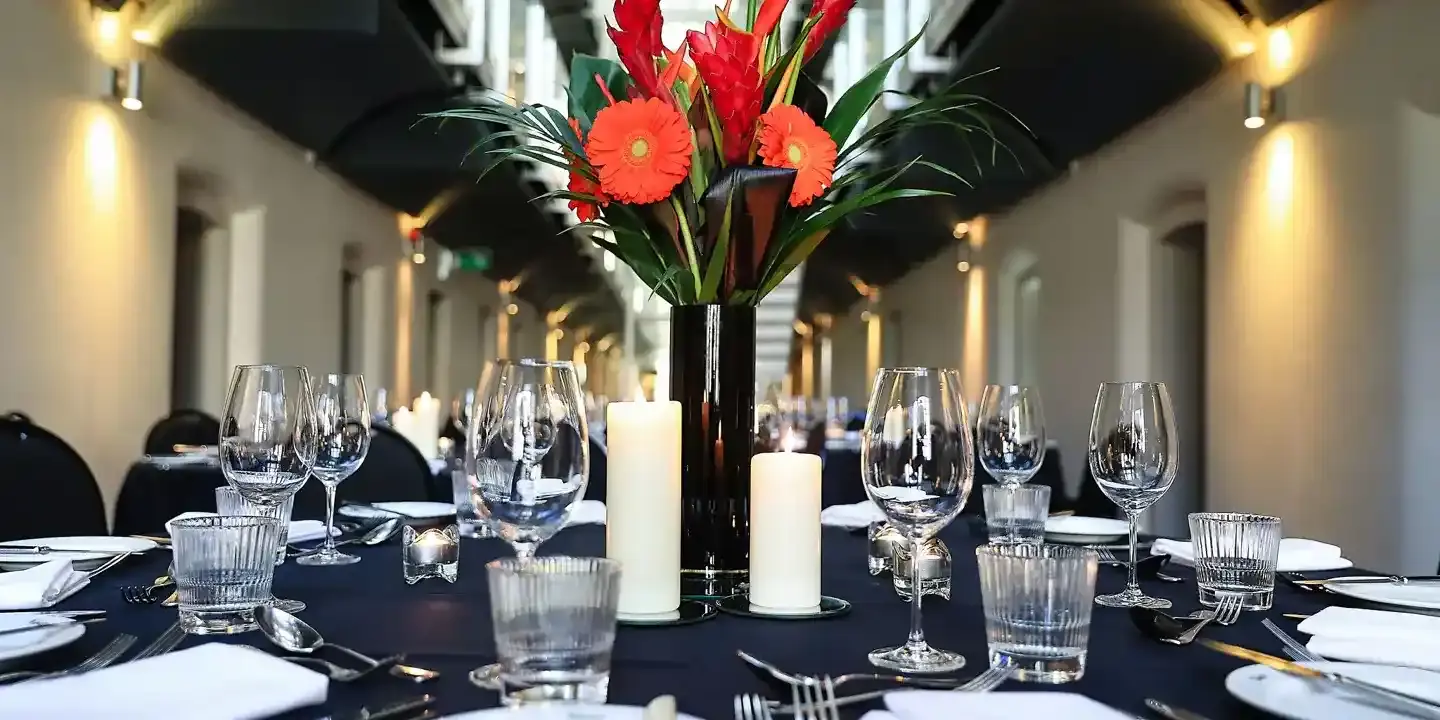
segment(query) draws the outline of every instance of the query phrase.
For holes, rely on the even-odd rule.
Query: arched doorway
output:
[[[1175,410],[1180,444],[1180,466],[1175,484],[1150,512],[1153,531],[1162,535],[1182,537],[1188,535],[1187,515],[1205,508],[1205,443],[1206,369],[1205,260],[1206,226],[1203,222],[1192,222],[1174,228],[1159,238],[1154,247],[1152,272],[1155,306],[1153,316],[1153,377],[1167,383]]]
[[[203,407],[203,388],[204,376],[201,351],[203,318],[204,235],[212,226],[210,219],[199,211],[189,207],[180,207],[177,212],[173,296],[170,403],[171,409],[190,409]]]

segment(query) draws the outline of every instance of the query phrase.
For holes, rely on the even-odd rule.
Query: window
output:
[[[1035,265],[1030,265],[1019,279],[1016,285],[1014,334],[1016,347],[1014,375],[1016,382],[1023,385],[1040,385],[1039,360],[1041,356],[1040,339],[1042,335],[1040,325],[1041,281]]]

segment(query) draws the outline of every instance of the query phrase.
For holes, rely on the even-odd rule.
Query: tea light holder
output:
[[[407,584],[413,584],[427,578],[441,578],[451,583],[456,582],[458,574],[459,532],[456,525],[452,524],[442,529],[432,528],[419,532],[407,524],[403,529],[402,540],[402,558],[404,578]]]
[[[931,538],[922,543],[919,564],[922,595],[937,595],[948,601],[951,596],[952,556],[944,543],[937,538]],[[893,582],[895,590],[900,597],[909,601],[913,584],[912,556],[913,544],[907,542],[896,545],[893,560]]]
[[[891,571],[893,566],[893,558],[897,550],[907,543],[906,539],[892,526],[887,521],[881,520],[870,523],[868,531],[869,546],[868,569],[872,576]]]

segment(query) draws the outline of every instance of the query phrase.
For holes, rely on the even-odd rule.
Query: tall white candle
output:
[[[438,446],[440,419],[440,403],[438,399],[432,397],[427,391],[414,401],[413,408],[415,419],[415,440],[422,453],[428,460],[438,456]]]
[[[611,402],[606,409],[607,460],[606,523],[606,556],[621,563],[621,573],[618,612],[631,615],[672,613],[678,609],[680,601],[681,485],[681,403],[671,402]]]
[[[750,513],[750,581],[749,600],[752,605],[781,610],[802,610],[818,607],[821,597],[821,462],[818,455],[780,452],[756,454],[752,459]]]

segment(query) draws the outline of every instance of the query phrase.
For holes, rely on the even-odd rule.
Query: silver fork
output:
[[[1014,670],[1007,665],[989,668],[969,681],[953,690],[955,692],[989,692],[1008,680]],[[893,689],[871,691],[843,696],[832,700],[831,705],[835,708],[861,703],[884,696],[888,691],[892,693]],[[774,714],[792,714],[795,710],[794,705],[782,705],[773,701],[767,701],[767,706]],[[817,679],[812,677],[806,679],[812,683]]]
[[[1301,662],[1323,662],[1323,658],[1311,652],[1302,644],[1267,618],[1262,621],[1262,625],[1285,645],[1285,652],[1294,660]]]
[[[816,678],[812,681],[792,685],[792,704],[797,720],[840,720],[834,692],[834,683],[829,675]]]
[[[770,710],[765,701],[759,694],[748,694],[736,695],[734,702],[734,708],[735,720],[769,720],[773,717]]]
[[[1092,547],[1097,554],[1100,564],[1113,565],[1126,565],[1120,561],[1110,548],[1098,547]]]
[[[1203,610],[1190,616],[1201,621],[1174,638],[1162,638],[1163,642],[1176,645],[1182,645],[1191,644],[1208,623],[1219,621],[1223,618],[1228,617],[1232,623],[1238,618],[1240,607],[1240,599],[1235,596],[1222,596],[1214,610]]]
[[[36,671],[17,671],[0,675],[0,683],[34,679],[44,679],[72,675],[104,668],[112,664],[137,641],[136,636],[125,634],[117,636],[100,650],[85,660],[65,670],[47,673]]]
[[[130,659],[130,662],[149,658],[170,652],[184,640],[186,634],[179,622],[175,622],[150,644]]]
[[[1238,621],[1242,611],[1242,605],[1239,596],[1227,595],[1229,596],[1222,596],[1215,609],[1215,621],[1222,625],[1228,626],[1233,624]]]

